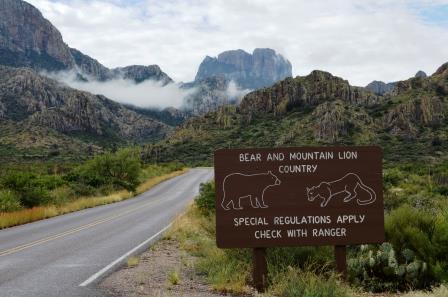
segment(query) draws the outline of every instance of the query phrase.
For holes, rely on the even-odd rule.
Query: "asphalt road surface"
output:
[[[187,173],[164,182],[133,199],[80,211],[0,231],[0,296],[5,297],[12,296],[16,297],[89,296],[101,296],[101,292],[94,285],[105,276],[109,274],[125,263],[127,256],[141,252],[157,239],[172,221],[198,193],[199,184],[212,178],[213,174],[212,169],[192,169]]]

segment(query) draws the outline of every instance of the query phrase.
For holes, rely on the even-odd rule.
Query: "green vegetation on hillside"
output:
[[[224,106],[213,112],[187,121],[166,139],[155,144],[149,144],[144,147],[144,155],[147,160],[158,161],[176,160],[198,164],[211,164],[214,150],[221,148],[268,147],[324,145],[356,145],[377,144],[383,148],[385,159],[388,163],[415,162],[436,163],[448,158],[448,63],[441,67],[433,76],[426,78],[415,78],[397,83],[397,89],[391,94],[384,96],[376,96],[364,89],[350,86],[347,81],[322,71],[314,71],[308,76],[285,79],[271,87],[255,91],[245,96],[239,106]]]

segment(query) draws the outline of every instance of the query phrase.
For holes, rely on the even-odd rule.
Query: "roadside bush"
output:
[[[448,280],[448,210],[430,212],[416,209],[405,205],[390,212],[386,217],[385,227],[387,243],[380,246],[369,246],[365,245],[360,248],[353,258],[349,260],[349,269],[352,282],[361,285],[366,289],[373,291],[387,291],[406,290],[411,288],[420,289],[426,289],[435,284]]]
[[[49,194],[49,199],[48,204],[61,205],[75,199],[75,193],[71,187],[67,186],[63,186],[52,190]]]
[[[20,201],[16,195],[10,190],[2,190],[4,191],[0,191],[0,212],[9,212],[19,210],[21,207]]]
[[[199,196],[195,199],[195,203],[202,214],[207,215],[215,212],[215,186],[214,182],[209,182],[207,183],[202,183],[200,186]]]
[[[116,189],[125,189],[129,191],[135,191],[139,183],[139,177],[141,170],[140,161],[138,151],[129,149],[125,149],[114,153],[106,153],[96,157],[75,168],[73,172],[66,177],[68,181],[75,183],[74,190],[81,194],[91,194],[97,189],[103,189],[103,191],[110,191],[111,188]]]
[[[25,172],[10,172],[3,177],[2,184],[6,189],[13,191],[20,201],[23,206],[29,208],[40,205],[47,204],[51,201],[49,192],[59,186],[63,185],[64,183],[63,179],[59,176],[55,175],[37,175]]]

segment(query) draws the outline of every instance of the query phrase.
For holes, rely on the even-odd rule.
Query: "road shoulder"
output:
[[[164,238],[151,247],[150,249],[138,257],[128,259],[128,263],[121,269],[104,279],[99,285],[105,296],[111,297],[130,296],[154,296],[163,297],[167,296],[200,297],[208,297],[231,296],[214,291],[206,282],[203,276],[197,274],[194,269],[195,257],[180,249],[179,243],[176,239],[168,238]]]

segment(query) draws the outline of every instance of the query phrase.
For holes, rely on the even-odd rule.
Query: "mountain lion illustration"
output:
[[[343,201],[348,202],[356,198],[358,193],[357,192],[358,187],[364,190],[370,195],[370,199],[364,200],[357,199],[357,203],[360,205],[367,205],[373,203],[376,199],[376,194],[373,189],[364,184],[358,175],[353,173],[348,173],[343,177],[337,180],[329,182],[321,182],[318,186],[314,186],[310,188],[307,187],[307,193],[308,201],[314,201],[316,197],[320,197],[323,200],[320,205],[322,207],[326,207],[332,197],[340,193],[346,192],[347,196],[344,197]]]
[[[264,193],[268,188],[280,185],[281,181],[270,171],[266,172],[268,173],[252,174],[233,173],[225,176],[223,183],[223,198],[221,205],[224,210],[230,210],[232,208],[236,210],[240,210],[244,208],[241,205],[241,199],[246,198],[250,198],[250,203],[253,208],[266,208],[269,206],[264,203]]]

